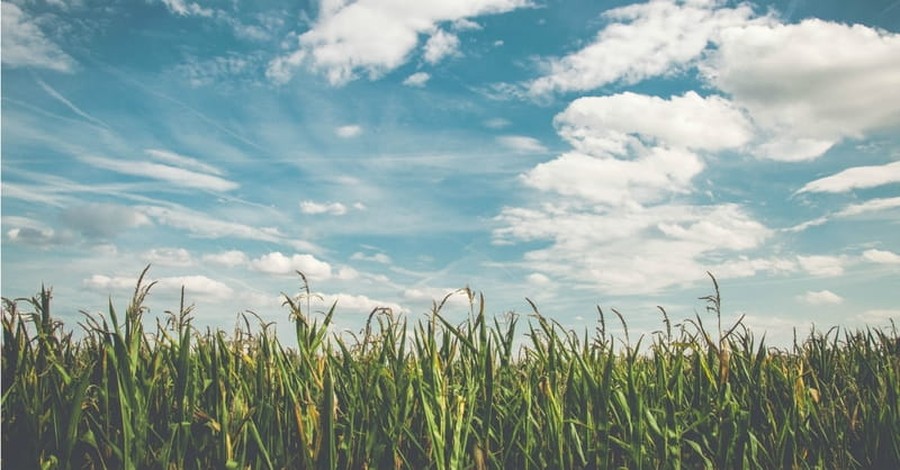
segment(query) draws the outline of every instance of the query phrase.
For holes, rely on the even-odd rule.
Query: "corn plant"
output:
[[[2,463],[11,468],[205,469],[209,468],[316,469],[422,468],[445,469],[560,468],[900,468],[900,337],[895,326],[860,330],[814,330],[785,350],[771,347],[743,324],[743,318],[724,326],[722,300],[715,277],[706,310],[675,324],[661,306],[663,329],[632,340],[624,314],[611,310],[625,330],[622,339],[608,333],[605,312],[598,308],[596,331],[577,333],[541,313],[533,302],[528,316],[512,313],[492,318],[487,315],[485,298],[466,288],[452,294],[467,296],[470,307],[462,321],[452,321],[446,297],[416,322],[385,309],[373,309],[361,331],[348,336],[330,333],[337,304],[320,313],[312,312],[309,284],[301,272],[301,295],[283,298],[295,339],[288,345],[252,312],[243,312],[233,333],[196,327],[185,298],[151,329],[145,305],[155,284],[145,281],[145,269],[125,310],[117,311],[111,302],[105,314],[83,314],[79,332],[66,330],[51,312],[52,290],[44,288],[33,298],[3,299],[2,390]]]

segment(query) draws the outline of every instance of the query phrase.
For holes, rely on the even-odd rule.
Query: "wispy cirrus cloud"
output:
[[[886,212],[900,208],[900,197],[892,198],[877,198],[862,202],[848,205],[840,210],[787,228],[782,230],[789,232],[799,232],[809,228],[822,225],[834,219],[839,219],[850,218],[870,214],[876,214],[880,212]]]
[[[307,241],[289,237],[275,227],[259,227],[231,221],[226,221],[202,212],[174,204],[167,205],[136,205],[136,209],[147,216],[156,223],[187,231],[191,236],[214,239],[227,238],[270,242],[300,250],[311,251],[319,251],[319,247]]]
[[[218,176],[166,164],[144,161],[125,160],[94,156],[81,156],[81,160],[89,165],[123,174],[160,180],[167,182],[180,187],[213,191],[225,192],[239,188],[239,184]],[[158,157],[158,152],[150,155]]]

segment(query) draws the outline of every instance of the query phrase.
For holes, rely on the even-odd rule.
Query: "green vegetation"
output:
[[[900,468],[900,338],[896,329],[813,333],[789,351],[770,349],[739,323],[722,329],[718,288],[707,298],[709,312],[673,326],[663,310],[664,330],[631,342],[613,340],[600,310],[596,332],[578,335],[537,312],[523,322],[515,316],[491,320],[484,315],[482,298],[461,325],[448,322],[437,303],[428,319],[410,325],[386,311],[373,311],[363,331],[350,342],[328,332],[333,310],[313,316],[305,299],[284,297],[297,335],[296,347],[284,347],[266,324],[252,329],[249,316],[234,334],[193,328],[189,306],[172,313],[150,333],[144,330],[142,305],[153,284],[139,282],[123,317],[110,304],[108,316],[84,315],[84,335],[76,339],[50,316],[50,292],[44,289],[35,299],[4,300],[2,360],[2,464],[10,468],[146,468],[150,469],[271,468],[476,468]],[[523,328],[525,345],[514,347],[518,326]],[[703,324],[704,316],[719,322],[714,331]]]

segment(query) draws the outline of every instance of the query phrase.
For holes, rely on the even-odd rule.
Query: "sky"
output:
[[[359,331],[372,309],[382,306],[413,320],[424,318],[434,301],[462,287],[483,293],[488,315],[530,314],[532,299],[543,314],[580,333],[597,326],[597,307],[622,313],[633,335],[661,329],[661,305],[674,320],[708,315],[702,297],[712,292],[711,273],[720,284],[725,322],[739,318],[774,345],[816,328],[886,326],[900,316],[900,0],[789,0],[741,3],[721,0],[588,1],[580,0],[418,0],[225,1],[11,0],[2,4],[2,294],[8,298],[32,296],[44,285],[53,287],[54,313],[72,329],[86,312],[106,312],[109,301],[123,311],[144,266],[156,283],[147,302],[149,319],[177,309],[182,285],[198,326],[231,329],[248,310],[284,331],[292,331],[282,296],[300,292],[299,270],[308,278],[314,312],[336,303],[335,331]],[[455,293],[445,307],[449,319],[466,318],[471,298]]]

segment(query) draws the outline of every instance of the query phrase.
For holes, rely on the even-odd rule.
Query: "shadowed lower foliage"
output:
[[[183,306],[145,332],[143,303],[152,286],[139,281],[132,300],[121,317],[110,304],[108,316],[86,315],[80,325],[85,333],[76,339],[51,317],[49,289],[30,299],[4,300],[2,360],[2,464],[11,468],[241,469],[494,468],[900,468],[900,338],[896,329],[814,332],[788,350],[769,349],[740,323],[722,328],[718,289],[705,299],[717,330],[706,328],[701,314],[674,326],[661,308],[665,329],[636,341],[617,342],[607,332],[602,310],[594,333],[575,334],[534,310],[519,336],[519,316],[487,319],[483,300],[466,289],[472,308],[466,321],[455,325],[441,314],[443,303],[435,304],[431,316],[412,325],[384,310],[372,311],[363,331],[349,339],[328,332],[334,310],[311,316],[305,277],[300,298],[284,297],[298,338],[295,347],[284,347],[266,324],[252,329],[248,314],[233,335],[192,327],[190,308]]]

